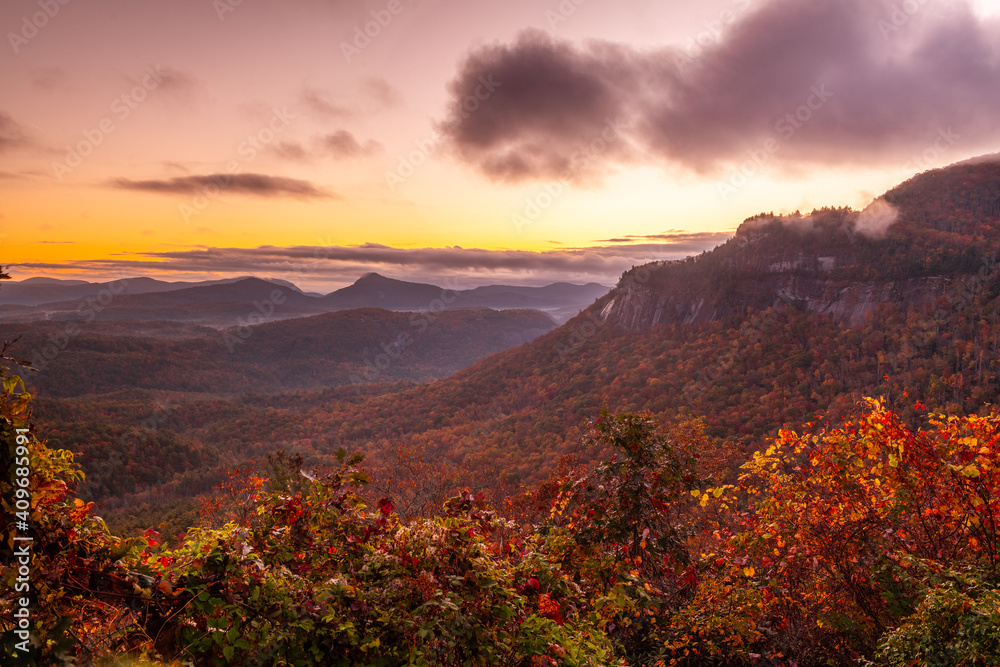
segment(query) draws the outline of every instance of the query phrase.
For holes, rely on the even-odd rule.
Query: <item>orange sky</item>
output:
[[[748,158],[742,143],[705,166],[636,143],[625,158],[613,151],[592,158],[602,166],[599,177],[570,184],[543,177],[497,179],[441,130],[463,99],[455,90],[464,62],[490,45],[513,45],[527,28],[582,54],[591,39],[627,49],[632,61],[670,49],[692,62],[740,43],[757,13],[779,4],[765,0],[708,0],[698,3],[643,0],[464,1],[454,0],[290,0],[279,3],[256,0],[181,0],[165,3],[6,0],[0,11],[0,190],[0,258],[17,280],[38,275],[94,279],[130,273],[184,280],[247,274],[294,276],[314,290],[350,283],[352,271],[367,268],[401,278],[458,272],[477,284],[502,279],[535,284],[564,278],[547,257],[594,248],[595,262],[569,278],[613,282],[622,269],[644,260],[677,257],[714,246],[749,215],[835,205],[865,206],[877,195],[916,172],[996,150],[995,138],[970,119],[959,140],[927,154],[947,117],[909,128],[893,141],[885,159],[784,158],[814,139],[788,138],[788,145],[731,192],[722,187]],[[355,248],[366,243],[416,251],[452,248],[527,252],[538,261],[493,269],[365,263],[364,254],[339,267],[198,263],[178,260],[175,253],[203,249],[249,250],[262,246]],[[935,13],[934,2],[886,36],[875,19],[866,24],[874,44],[911,51],[925,35],[952,18]],[[985,35],[995,35],[994,2],[979,2],[971,14]],[[818,109],[816,126],[834,138],[840,130],[831,126],[841,109]],[[759,115],[768,127],[781,118],[787,101]],[[517,82],[509,81],[481,105],[498,104]],[[218,189],[208,177],[239,174]],[[366,26],[376,37],[357,40]],[[789,42],[788,59],[801,47]]]

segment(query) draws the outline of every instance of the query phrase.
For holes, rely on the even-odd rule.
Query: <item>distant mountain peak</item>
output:
[[[369,272],[362,275],[354,284],[370,282],[399,282],[375,272]]]

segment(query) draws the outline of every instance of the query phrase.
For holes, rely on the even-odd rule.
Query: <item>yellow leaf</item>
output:
[[[755,569],[752,567],[748,567],[743,568],[743,572],[746,577],[753,577],[755,574]]]

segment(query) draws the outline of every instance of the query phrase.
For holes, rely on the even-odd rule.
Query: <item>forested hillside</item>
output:
[[[486,356],[529,341],[555,328],[555,322],[539,311],[456,310],[433,313],[398,313],[376,309],[361,309],[220,330],[175,323],[130,324],[101,322],[73,324],[46,322],[0,325],[0,338],[20,338],[22,354],[33,359],[38,372],[21,372],[30,387],[51,398],[114,392],[129,388],[224,395],[251,391],[268,392],[400,381],[430,381],[450,374]]]
[[[365,383],[362,391],[335,391],[267,397],[255,393],[236,399],[179,394],[177,382],[156,385],[172,391],[60,401],[43,396],[39,406],[59,444],[75,442],[89,471],[102,474],[102,456],[87,457],[88,449],[109,440],[103,433],[112,428],[125,458],[132,444],[123,434],[153,418],[157,435],[218,452],[226,464],[261,454],[273,443],[321,460],[339,445],[365,452],[399,476],[399,459],[420,461],[439,477],[438,493],[472,473],[485,473],[509,490],[543,478],[564,453],[595,456],[578,448],[586,423],[606,404],[612,410],[649,410],[658,420],[684,415],[703,419],[716,446],[738,451],[734,464],[784,424],[802,423],[821,411],[834,424],[865,395],[884,396],[910,417],[909,397],[919,397],[929,408],[955,414],[976,412],[998,401],[998,377],[1000,272],[990,249],[1000,236],[985,237],[984,229],[1000,227],[997,217],[984,222],[979,201],[992,196],[999,178],[997,165],[986,163],[925,174],[885,195],[899,206],[899,220],[883,239],[849,233],[856,217],[845,211],[817,211],[815,220],[837,220],[840,242],[823,251],[821,233],[788,228],[788,221],[751,219],[731,242],[695,261],[638,268],[626,274],[617,289],[567,324],[523,346],[492,356],[444,380],[408,388]],[[772,264],[774,257],[835,251],[846,257],[836,281],[865,280],[880,283],[893,298],[869,300],[863,311],[815,312],[804,303],[772,294],[765,309],[730,308],[717,319],[699,324],[675,321],[647,327],[622,327],[608,310],[608,303],[630,294],[653,298],[683,285],[694,291],[712,266]],[[752,273],[733,280],[742,293],[758,293],[773,280],[800,282],[826,272],[797,265]],[[940,262],[917,269],[910,260],[873,260],[894,247],[921,254],[942,234],[951,234]],[[252,336],[239,352],[253,370],[253,359],[271,355],[269,336]],[[116,484],[112,473],[106,488],[128,493],[146,485]],[[309,341],[289,330],[286,340],[309,350]],[[440,347],[458,357],[468,352],[461,343]],[[923,188],[949,188],[944,195],[919,195]],[[937,230],[978,230],[980,237]],[[848,287],[833,291],[851,299],[854,292]],[[910,278],[916,281],[907,291],[898,286]],[[754,241],[740,248],[739,239],[748,236]],[[301,377],[314,377],[304,365]],[[424,493],[416,506],[434,496]]]

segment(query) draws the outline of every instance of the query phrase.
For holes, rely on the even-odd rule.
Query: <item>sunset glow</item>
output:
[[[99,279],[108,275],[153,275],[185,279],[242,275],[296,276],[318,290],[345,285],[365,262],[302,267],[180,264],[162,253],[215,248],[388,246],[403,249],[451,248],[536,252],[533,269],[432,271],[404,262],[366,267],[399,277],[441,278],[456,272],[477,285],[500,277],[534,285],[562,278],[545,264],[551,253],[577,251],[605,258],[574,278],[613,283],[622,270],[642,261],[683,257],[719,244],[747,217],[767,209],[788,212],[826,206],[863,207],[886,188],[919,172],[997,150],[997,2],[922,2],[900,13],[893,3],[714,0],[693,5],[681,2],[463,3],[453,0],[342,2],[303,0],[279,3],[185,0],[162,7],[116,0],[87,3],[15,0],[0,7],[5,42],[0,59],[0,258],[17,279],[40,276]],[[918,115],[907,110],[927,99]]]

